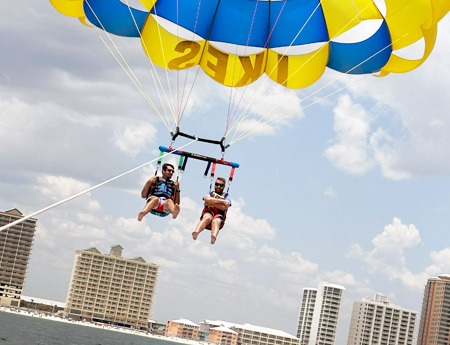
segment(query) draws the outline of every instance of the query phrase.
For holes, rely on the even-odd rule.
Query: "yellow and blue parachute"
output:
[[[436,39],[438,22],[450,11],[450,0],[385,0],[382,12],[373,0],[140,0],[147,11],[136,9],[118,0],[50,0],[56,9],[66,15],[77,17],[84,23],[88,22],[112,34],[140,38],[145,52],[154,63],[165,69],[178,70],[198,65],[212,78],[223,85],[236,87],[248,85],[265,73],[274,81],[289,88],[301,88],[309,86],[319,79],[327,67],[343,73],[360,74],[376,73],[382,76],[392,72],[400,73],[412,70],[424,62],[432,51]],[[381,24],[372,36],[360,42],[342,43],[336,40],[341,35],[366,20],[378,20]],[[422,39],[425,47],[422,58],[409,60],[396,55],[396,51],[412,44]]]

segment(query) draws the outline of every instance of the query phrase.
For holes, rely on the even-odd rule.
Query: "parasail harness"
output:
[[[210,186],[210,191],[212,191],[212,187],[215,174],[216,164],[232,167],[228,178],[228,182],[227,193],[228,193],[234,177],[235,169],[241,166],[237,163],[224,160],[225,151],[230,145],[225,145],[225,136],[220,141],[216,140],[201,138],[180,131],[178,126],[175,133],[171,132],[172,138],[172,142],[169,147],[163,146],[159,146],[160,154],[157,164],[155,175],[156,176],[161,165],[163,156],[166,153],[172,154],[180,156],[177,171],[183,173],[186,167],[189,158],[208,162],[203,177],[206,178],[209,174],[211,179]],[[184,137],[206,143],[219,145],[222,152],[222,158],[220,159],[186,151],[172,148],[172,145],[178,136]],[[179,180],[179,174],[176,179]]]

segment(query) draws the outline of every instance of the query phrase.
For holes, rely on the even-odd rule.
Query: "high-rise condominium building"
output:
[[[136,257],[132,259],[121,258],[123,248],[119,244],[111,247],[110,254],[102,254],[94,247],[83,250],[77,250],[74,263],[64,315],[78,319],[114,324],[126,327],[147,330],[153,297],[157,279],[158,266],[151,263],[146,263],[142,257]]]
[[[424,292],[422,308],[419,331],[417,345],[450,345],[450,275],[447,274],[428,279],[428,281]]]
[[[302,302],[297,330],[297,336],[300,340],[300,345],[333,345],[336,333],[340,306],[343,290],[346,289],[342,286],[325,282],[321,282],[317,288],[304,288]]]
[[[0,234],[0,305],[8,306],[19,306],[22,291],[35,232],[37,219],[29,218],[29,219],[1,231]],[[22,213],[18,209],[13,209],[5,212],[0,212],[0,227],[6,225],[23,217]]]
[[[350,327],[347,345],[411,345],[413,342],[414,330],[417,312],[408,310],[395,305],[390,302],[388,297],[381,294],[375,294],[374,298],[366,297],[359,301],[354,302]]]

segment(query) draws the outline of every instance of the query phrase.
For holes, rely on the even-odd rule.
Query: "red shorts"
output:
[[[170,214],[170,212],[169,211],[165,209],[165,204],[168,199],[164,197],[151,196],[147,201],[147,202],[151,200],[152,197],[159,198],[158,205],[150,211],[150,213],[164,217]]]
[[[225,223],[226,215],[226,213],[218,213],[220,212],[217,208],[213,207],[209,208],[210,207],[205,207],[202,212],[201,219],[202,219],[204,214],[208,213],[212,215],[213,217],[213,219],[220,219],[221,221],[221,225],[220,223],[219,229],[222,229]],[[211,223],[206,226],[206,229],[211,230]]]

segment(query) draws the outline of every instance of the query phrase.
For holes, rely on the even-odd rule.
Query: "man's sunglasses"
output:
[[[165,168],[164,170],[169,172],[170,173],[174,173],[174,170],[172,169]]]
[[[215,186],[222,187],[226,186],[224,185],[226,184],[219,183],[215,183]]]

